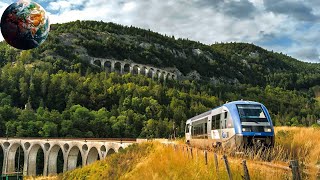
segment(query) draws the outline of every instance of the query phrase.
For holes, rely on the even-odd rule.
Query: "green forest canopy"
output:
[[[132,27],[127,27],[115,24],[91,21],[78,21],[53,26],[49,38],[43,45],[36,49],[28,51],[19,51],[11,48],[4,42],[0,43],[0,136],[35,137],[167,137],[172,133],[173,127],[177,127],[178,135],[183,136],[185,120],[194,116],[229,101],[242,99],[261,102],[268,108],[276,125],[295,125],[312,126],[320,116],[320,107],[315,95],[319,93],[320,69],[318,64],[304,63],[282,54],[271,52],[251,44],[239,43],[217,43],[210,46],[196,42],[172,37],[164,36],[154,32]],[[159,67],[174,67],[180,70],[185,75],[191,71],[196,70],[201,76],[203,80],[197,81],[192,80],[157,82],[140,75],[134,76],[129,74],[121,75],[113,73],[107,73],[102,70],[92,66],[83,57],[87,56],[122,59],[130,59],[137,63],[150,64]],[[195,48],[199,50],[200,54],[194,53]],[[212,77],[219,81],[212,82]]]

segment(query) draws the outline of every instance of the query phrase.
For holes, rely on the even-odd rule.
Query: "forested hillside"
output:
[[[37,49],[26,51],[16,50],[10,47],[4,42],[0,42],[0,136],[89,137],[167,137],[172,133],[173,127],[177,128],[178,135],[183,135],[184,125],[186,119],[229,101],[242,99],[262,102],[267,106],[276,125],[298,125],[311,126],[320,116],[320,105],[316,100],[315,94],[319,93],[320,73],[320,68],[319,64],[304,63],[285,55],[268,51],[251,44],[237,43],[217,43],[210,46],[184,39],[177,39],[146,30],[109,23],[90,21],[76,22],[52,25],[50,34],[46,42]],[[168,67],[175,67],[184,75],[196,71],[201,75],[201,81],[190,80],[158,82],[140,75],[134,76],[129,74],[121,75],[114,73],[107,73],[100,69],[89,64],[88,57],[116,58],[120,60],[129,59],[135,62],[163,68]]]

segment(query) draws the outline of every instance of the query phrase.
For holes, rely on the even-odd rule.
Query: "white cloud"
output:
[[[135,2],[127,2],[129,3],[125,3],[122,8],[122,11],[126,12],[130,12],[130,11],[134,10],[134,9],[136,6]]]
[[[64,12],[64,11],[68,11],[72,9],[73,8],[77,8],[79,6],[84,4],[85,2],[85,0],[72,0],[74,1],[66,0],[60,0],[62,1],[57,1],[49,2],[48,6],[47,7],[48,10],[59,11],[57,10]]]
[[[63,10],[67,9],[71,6],[71,2],[65,1],[62,1],[58,2],[50,2],[49,5],[48,10],[56,10],[54,11],[59,10]]]

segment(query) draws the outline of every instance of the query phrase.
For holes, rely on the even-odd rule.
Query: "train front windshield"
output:
[[[244,104],[242,105],[237,105],[237,107],[239,114],[241,122],[257,122],[255,123],[264,122],[268,122],[268,121],[264,112],[261,106],[261,105]]]

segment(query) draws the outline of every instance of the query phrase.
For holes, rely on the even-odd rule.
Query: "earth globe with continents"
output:
[[[7,8],[4,12],[1,18],[1,32],[6,42],[12,46],[18,49],[25,50],[36,48],[44,42],[48,35],[50,26],[49,23],[49,19],[44,9],[38,4],[32,1],[20,0],[19,2],[13,3],[9,6]]]

